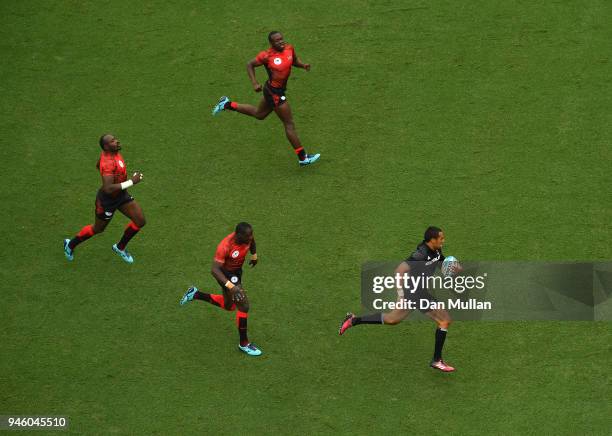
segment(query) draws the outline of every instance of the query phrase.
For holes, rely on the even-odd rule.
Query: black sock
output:
[[[306,159],[307,154],[303,146],[298,147],[300,148],[294,149],[294,151],[297,155],[299,160],[302,161],[305,159]]]
[[[376,314],[372,314],[359,317],[354,317],[352,323],[353,326],[360,324],[383,324],[383,315],[382,313],[378,313]]]
[[[238,327],[239,333],[239,337],[240,345],[244,347],[245,346],[249,344],[249,342],[247,334],[247,318],[239,315],[237,315]]]
[[[94,235],[93,225],[85,225],[74,238],[69,241],[68,246],[72,251],[79,244],[85,241]]]
[[[211,298],[211,294],[198,291],[194,294],[194,299],[198,300],[202,300],[214,305],[218,307],[222,307],[221,306],[218,302]]]
[[[433,359],[434,361],[438,361],[442,359],[442,349],[446,338],[447,330],[445,329],[437,328],[435,334],[435,347]]]
[[[74,250],[75,247],[82,242],[81,238],[77,236],[75,237],[69,241],[68,246],[71,250]]]
[[[123,251],[131,239],[139,232],[140,228],[135,224],[131,221],[126,228],[125,227],[124,233],[121,239],[117,244],[118,248]]]

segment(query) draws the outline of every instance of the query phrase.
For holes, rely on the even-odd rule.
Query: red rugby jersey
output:
[[[122,156],[118,151],[114,153],[102,151],[97,166],[100,172],[101,176],[113,176],[113,183],[121,183],[127,180],[127,170],[124,158]]]
[[[215,253],[214,260],[219,263],[222,263],[223,268],[228,271],[235,271],[241,268],[245,260],[246,255],[250,248],[251,244],[237,244],[235,240],[235,232],[233,232],[225,237],[219,244]]]
[[[261,51],[255,58],[257,65],[264,65],[268,74],[270,85],[276,88],[285,88],[289,77],[291,73],[291,68],[293,64],[297,59],[293,46],[289,44],[286,44],[283,51],[279,52],[271,47],[264,51]]]

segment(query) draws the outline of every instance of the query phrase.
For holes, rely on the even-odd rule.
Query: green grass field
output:
[[[448,236],[445,252],[467,260],[603,260],[612,258],[610,171],[612,160],[611,3],[604,0],[559,2],[495,1],[210,2],[5,0],[0,3],[0,136],[3,179],[0,332],[0,414],[61,414],[71,416],[71,432],[77,434],[608,434],[612,422],[610,376],[612,334],[608,322],[456,322],[450,329],[444,357],[459,369],[451,375],[434,372],[427,365],[433,348],[433,323],[409,322],[396,327],[358,328],[338,338],[337,324],[347,310],[360,311],[360,265],[367,260],[405,258],[430,223],[441,226]],[[294,70],[288,94],[304,146],[324,156],[314,167],[299,169],[275,115],[261,122],[230,112],[213,119],[209,109],[223,93],[245,103],[257,103],[244,64],[266,46],[266,34],[278,28],[313,71]],[[103,234],[78,247],[74,263],[65,261],[60,242],[93,220],[94,195],[99,186],[97,137],[107,130],[120,136],[129,169],[142,169],[146,180],[130,190],[144,208],[148,224],[129,246],[137,262],[127,266],[109,249],[119,238],[128,219],[118,215]],[[238,353],[234,315],[199,302],[180,308],[177,301],[190,283],[217,292],[209,270],[216,244],[242,219],[253,223],[261,262],[243,277],[251,299],[249,335],[266,353],[256,360]]]

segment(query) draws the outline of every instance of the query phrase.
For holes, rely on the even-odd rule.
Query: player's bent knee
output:
[[[442,329],[448,329],[448,328],[452,322],[449,318],[448,320],[439,321],[438,323],[438,327]]]

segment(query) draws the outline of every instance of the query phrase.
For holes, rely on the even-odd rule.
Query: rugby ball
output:
[[[444,260],[441,267],[441,271],[444,276],[451,276],[455,273],[455,269],[458,264],[458,260],[453,256],[447,256]]]

